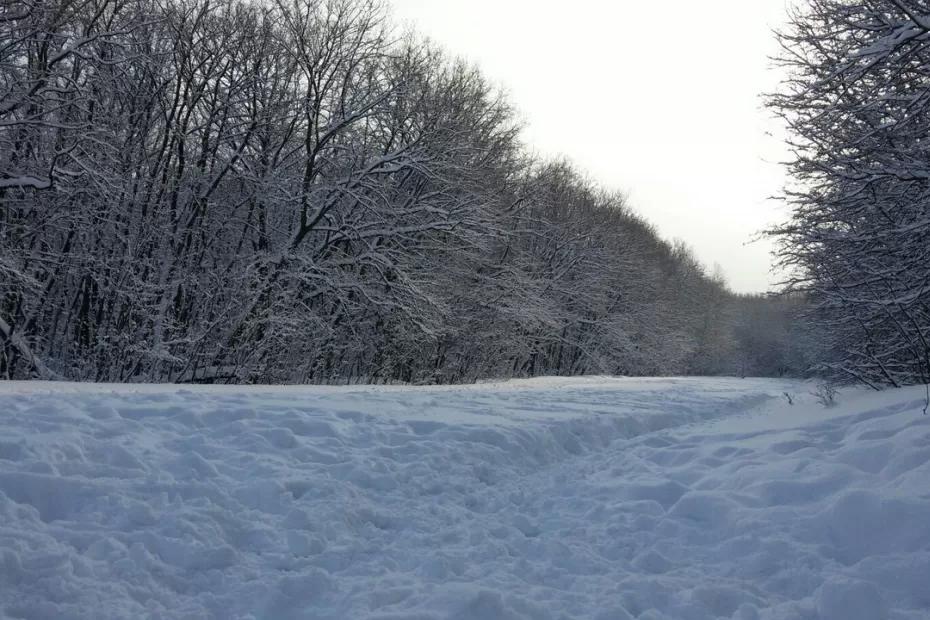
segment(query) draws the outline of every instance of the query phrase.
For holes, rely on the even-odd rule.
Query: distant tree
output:
[[[801,295],[739,295],[729,301],[734,351],[729,363],[735,364],[732,370],[740,376],[805,376],[809,374],[818,352],[812,339],[811,328],[805,319],[806,301]]]

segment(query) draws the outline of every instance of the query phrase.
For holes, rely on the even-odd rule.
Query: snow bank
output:
[[[198,388],[0,383],[0,612],[10,618],[148,618],[445,620],[790,618],[891,620],[930,617],[930,424],[917,391],[842,394],[839,407],[823,410],[799,383],[737,379],[577,380],[557,379],[451,388]],[[797,395],[794,408],[781,395],[785,390]]]

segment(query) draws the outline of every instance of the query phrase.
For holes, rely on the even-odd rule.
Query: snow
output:
[[[835,408],[820,407],[803,382],[749,379],[596,379],[539,380],[440,388],[363,387],[321,388],[122,386],[0,382],[0,616],[8,618],[142,618],[448,620],[660,620],[734,619],[887,620],[930,618],[930,417],[922,415],[923,387],[877,394],[844,389]]]

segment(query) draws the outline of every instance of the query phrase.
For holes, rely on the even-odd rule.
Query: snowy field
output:
[[[555,379],[451,388],[198,388],[0,383],[0,614],[5,618],[91,619],[522,620],[667,620],[737,619],[885,620],[930,618],[930,417],[923,416],[923,388],[876,394],[858,390],[841,392],[838,406],[828,409],[815,403],[808,383],[746,379]],[[795,394],[792,407],[782,393]]]

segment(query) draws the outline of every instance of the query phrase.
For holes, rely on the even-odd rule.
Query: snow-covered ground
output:
[[[930,618],[930,418],[922,415],[924,389],[841,392],[839,405],[829,410],[815,403],[806,383],[747,379],[556,379],[442,388],[194,388],[23,383],[0,383],[0,615],[7,618],[55,618],[488,620],[761,619],[884,620]]]

